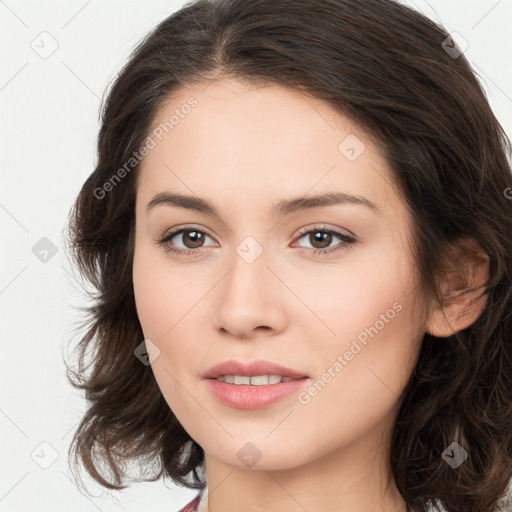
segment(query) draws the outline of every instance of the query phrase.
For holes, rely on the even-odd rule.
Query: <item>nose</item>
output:
[[[248,262],[236,252],[231,260],[231,268],[216,288],[215,303],[215,327],[225,335],[229,334],[236,338],[253,338],[258,331],[260,335],[271,336],[286,328],[286,290],[282,283],[276,276],[276,269],[269,267],[269,263],[273,266],[264,250],[254,261]]]

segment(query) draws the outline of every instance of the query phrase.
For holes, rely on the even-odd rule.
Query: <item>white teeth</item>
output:
[[[288,377],[284,377],[277,375],[265,375],[249,377],[249,376],[226,375],[222,376],[218,376],[216,380],[232,384],[239,385],[253,385],[257,386],[260,385],[277,384],[281,382],[287,382],[295,379]]]
[[[234,376],[234,384],[241,385],[249,385],[251,382],[251,377],[245,376]]]

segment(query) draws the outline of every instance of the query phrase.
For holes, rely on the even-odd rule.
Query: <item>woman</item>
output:
[[[145,468],[155,460],[161,465],[149,481],[166,475],[180,485],[203,490],[185,509],[202,512],[300,510],[490,512],[504,506],[508,482],[512,476],[512,239],[510,145],[468,63],[444,29],[420,14],[390,0],[255,0],[198,0],[165,19],[138,47],[108,93],[99,136],[97,167],[82,188],[70,220],[70,241],[79,268],[98,292],[80,348],[80,367],[69,372],[75,386],[85,390],[90,406],[76,432],[70,452],[98,482],[110,489],[123,489],[128,476],[120,464],[136,459]],[[84,375],[87,356],[93,373]]]

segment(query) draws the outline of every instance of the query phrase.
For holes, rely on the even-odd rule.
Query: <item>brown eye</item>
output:
[[[333,237],[331,233],[329,232],[316,231],[312,231],[309,235],[309,240],[313,247],[317,249],[324,249],[330,246]]]
[[[201,230],[194,228],[182,228],[170,232],[157,242],[160,245],[168,252],[181,255],[198,255],[203,247],[209,247],[204,245],[205,241],[205,237],[212,238],[208,234]]]
[[[308,248],[313,250],[313,254],[322,253],[320,254],[330,253],[350,246],[358,240],[355,236],[347,234],[323,227],[315,227],[315,228],[302,232],[298,239],[299,240],[303,239],[307,241],[309,245],[309,247],[299,244],[299,247]],[[331,245],[337,240],[339,242]]]
[[[194,248],[201,247],[204,242],[204,235],[200,231],[194,230],[184,230],[181,232],[183,235],[182,240],[184,244],[187,248],[193,249]]]

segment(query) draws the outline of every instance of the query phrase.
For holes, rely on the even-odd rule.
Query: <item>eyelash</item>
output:
[[[318,253],[329,254],[342,249],[347,249],[350,244],[356,243],[359,240],[354,236],[330,229],[324,226],[315,226],[314,228],[300,231],[298,235],[297,239],[301,238],[305,235],[312,233],[325,233],[336,236],[342,241],[334,247],[323,249],[313,249],[313,255],[317,255]],[[208,232],[198,229],[192,226],[186,226],[167,233],[163,238],[159,239],[156,243],[164,248],[165,251],[172,254],[197,256],[201,247],[194,249],[183,249],[170,246],[168,242],[177,235],[187,232],[197,232],[203,235],[207,235],[211,238],[213,238]],[[303,249],[307,249],[309,248],[301,247]]]

